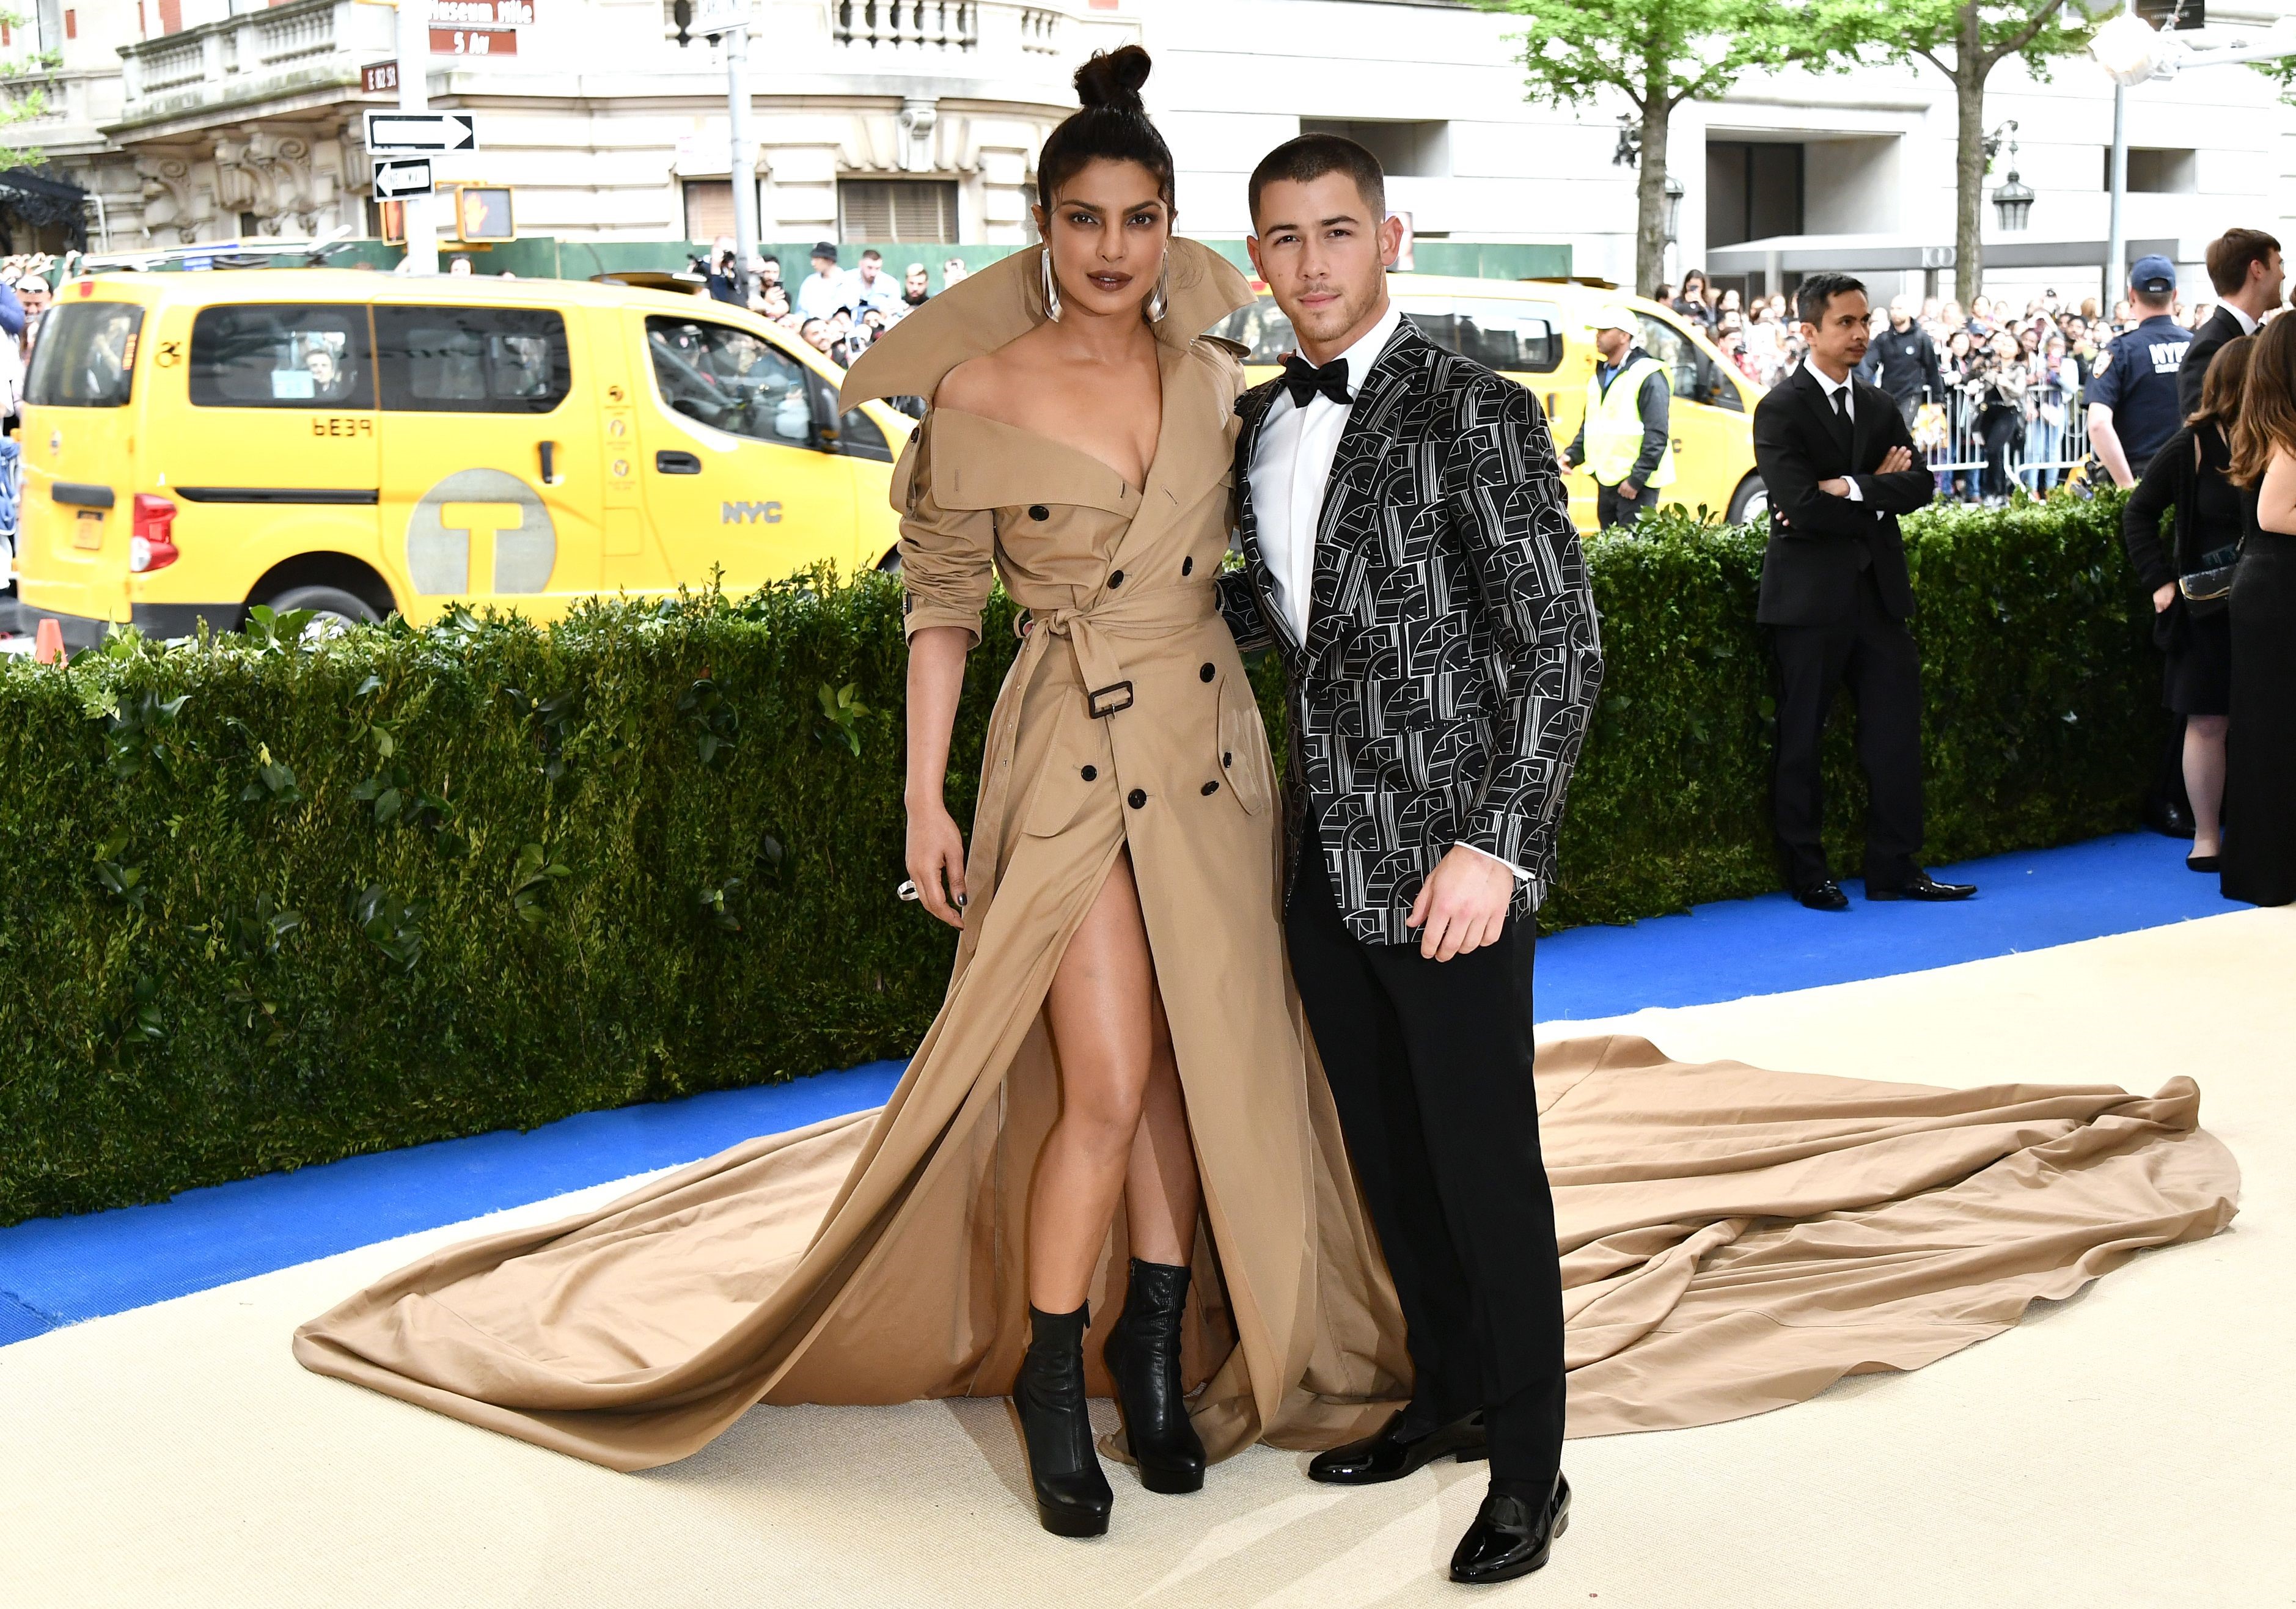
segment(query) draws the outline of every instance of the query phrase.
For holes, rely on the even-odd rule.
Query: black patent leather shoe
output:
[[[1486,1497],[1476,1518],[1456,1549],[1450,1564],[1450,1580],[1467,1584],[1497,1583],[1515,1579],[1540,1569],[1547,1561],[1554,1540],[1567,1531],[1571,1493],[1567,1479],[1558,1474],[1550,1498],[1543,1504],[1495,1490]]]
[[[1836,882],[1828,879],[1797,891],[1795,896],[1800,903],[1810,909],[1827,912],[1837,912],[1849,909],[1850,901]]]
[[[1874,888],[1869,882],[1867,895],[1869,900],[1885,901],[1901,899],[1929,902],[1943,902],[1969,899],[1978,891],[1975,884],[1948,883],[1937,881],[1925,871],[1921,871],[1905,883],[1890,888]]]
[[[1181,1329],[1190,1278],[1187,1268],[1131,1260],[1126,1308],[1103,1349],[1128,1447],[1147,1490],[1177,1495],[1201,1490],[1205,1478],[1206,1451],[1188,1416],[1181,1365]]]
[[[2185,858],[2185,864],[2189,871],[2205,874],[2216,874],[2221,871],[2221,858],[2219,854],[2202,855],[2190,854]]]
[[[1113,1494],[1099,1463],[1088,1412],[1084,1375],[1083,1338],[1089,1318],[1086,1306],[1064,1315],[1048,1315],[1030,1307],[1031,1339],[1014,1384],[1013,1400],[1021,1422],[1030,1478],[1042,1526],[1053,1534],[1082,1538],[1106,1533]]]
[[[1309,1478],[1323,1483],[1357,1485],[1379,1483],[1402,1479],[1439,1457],[1451,1455],[1463,1464],[1488,1457],[1488,1438],[1482,1414],[1479,1412],[1424,1433],[1414,1433],[1404,1428],[1405,1413],[1399,1409],[1381,1430],[1370,1436],[1315,1456],[1308,1467]]]

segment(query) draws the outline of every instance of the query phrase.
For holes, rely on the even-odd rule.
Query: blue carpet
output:
[[[183,1193],[168,1202],[70,1218],[35,1219],[0,1231],[0,1345],[65,1323],[119,1312],[372,1244],[709,1155],[757,1135],[781,1132],[883,1103],[906,1064],[887,1061],[771,1086],[700,1095],[678,1101],[579,1114],[529,1132],[505,1131],[370,1155]]]
[[[2059,849],[2010,854],[1934,870],[1941,880],[1975,882],[1980,893],[1965,903],[1866,902],[1860,882],[1844,882],[1852,907],[1842,913],[1808,912],[1785,892],[1712,904],[1628,926],[1575,928],[1540,941],[1536,973],[1537,1014],[1540,1021],[1586,1020],[1652,1007],[1699,1005],[1939,967],[2249,908],[2222,898],[2217,877],[2193,874],[2183,864],[2189,843],[2146,833],[2111,836]]]
[[[576,1116],[527,1134],[496,1132],[188,1192],[163,1203],[0,1228],[0,1346],[65,1324],[117,1312],[640,1172],[697,1160],[743,1140],[881,1104],[897,1081],[904,1063],[886,1061],[790,1083]],[[1576,929],[1541,942],[1537,970],[1541,1020],[1587,1019],[1654,1006],[1695,1005],[1942,966],[2245,908],[2222,900],[2215,880],[2184,869],[2185,845],[2148,833],[1971,862],[1948,874],[1980,884],[1978,898],[1962,905],[1869,904],[1853,882],[1851,910],[1833,915],[1806,911],[1784,894],[1713,904],[1627,927]]]

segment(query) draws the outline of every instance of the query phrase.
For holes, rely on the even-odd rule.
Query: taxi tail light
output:
[[[138,494],[135,496],[129,549],[129,570],[140,573],[163,568],[176,562],[180,555],[172,536],[172,525],[179,509],[173,500],[152,494]]]

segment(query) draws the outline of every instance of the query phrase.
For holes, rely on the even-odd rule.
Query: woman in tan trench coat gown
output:
[[[586,1236],[586,1252],[490,1261],[478,1246],[455,1268],[491,1285],[474,1328],[466,1286],[449,1308],[431,1278],[369,1293],[298,1339],[305,1361],[532,1440],[629,1469],[689,1454],[756,1402],[869,1402],[1013,1391],[1031,1341],[1029,1259],[1046,1215],[1076,1238],[1064,1201],[1029,1212],[1030,1183],[1066,1104],[1047,1000],[1068,948],[1105,889],[1137,889],[1136,928],[1144,928],[1194,1153],[1181,1194],[1207,1227],[1162,1287],[1187,1389],[1205,1384],[1151,1449],[1114,1443],[1158,1490],[1194,1490],[1202,1465],[1264,1437],[1319,1446],[1360,1433],[1406,1394],[1399,1317],[1362,1216],[1325,1088],[1308,1076],[1278,931],[1279,816],[1266,735],[1250,685],[1212,596],[1228,541],[1238,357],[1201,332],[1253,299],[1241,274],[1204,246],[1169,238],[1151,332],[1162,423],[1137,485],[1088,452],[978,413],[936,406],[895,472],[910,639],[942,627],[975,642],[995,572],[1031,619],[991,720],[969,855],[953,885],[968,894],[950,990],[896,1093],[865,1134],[830,1124],[718,1172],[667,1226],[654,1211],[628,1223],[660,1256],[642,1264]],[[1123,1309],[1145,1305],[1123,1211],[1086,1225],[1079,1310],[1035,1315],[1073,1322],[1047,1367],[1067,1375],[1080,1446],[1040,1433],[1047,1403],[1017,1392],[1045,1523],[1076,1535],[1105,1529],[1108,1489],[1093,1456],[1083,1393],[1108,1394],[1103,1341]],[[848,377],[842,406],[882,394],[935,395],[951,369],[1004,348],[1047,318],[1043,247],[1016,253],[931,300],[878,342]],[[954,688],[933,715],[913,669],[911,753],[947,744]],[[554,1327],[572,1297],[593,1322]],[[844,1172],[832,1203],[816,1194],[830,1169]],[[1134,1444],[1138,1403],[1119,1391]]]

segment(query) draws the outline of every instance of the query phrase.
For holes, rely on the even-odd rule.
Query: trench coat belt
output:
[[[1162,636],[1214,615],[1210,587],[1189,585],[1104,595],[1085,606],[1028,612],[1030,626],[1008,675],[986,739],[982,783],[976,811],[973,851],[980,863],[968,871],[968,882],[977,888],[993,888],[998,874],[1005,811],[1011,792],[1023,694],[1052,642],[1065,642],[1073,654],[1084,685],[1087,713],[1116,719],[1130,703],[1131,689],[1114,638]]]

